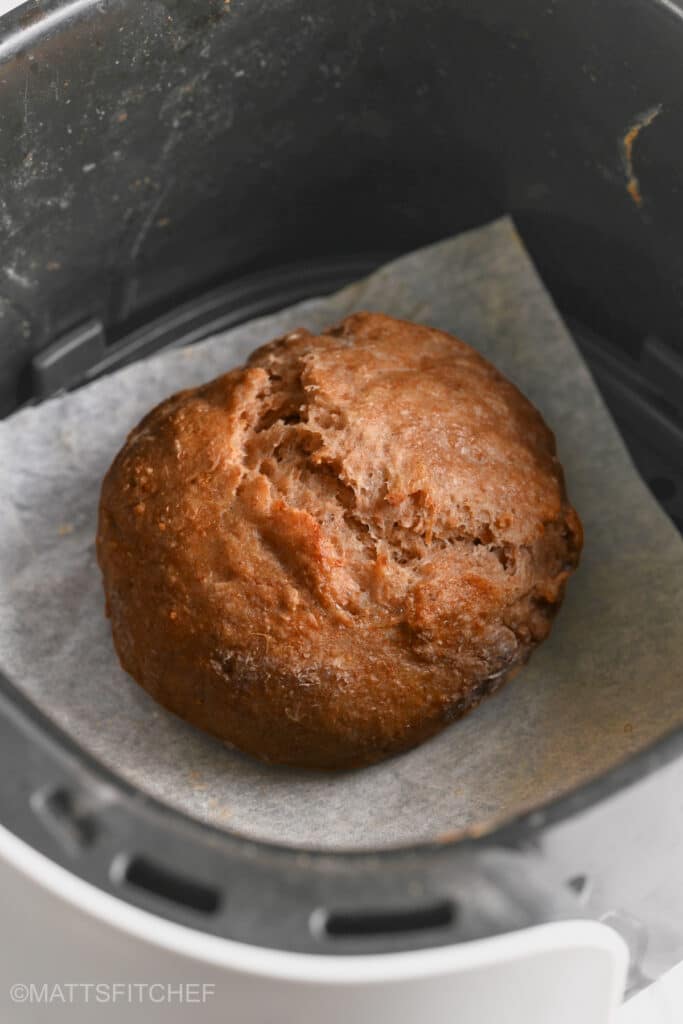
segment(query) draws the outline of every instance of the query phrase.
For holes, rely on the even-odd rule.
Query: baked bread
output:
[[[187,720],[261,759],[308,768],[338,769],[366,765],[420,743],[469,710],[509,679],[548,634],[583,544],[580,520],[568,502],[553,435],[529,401],[474,349],[443,332],[376,314],[358,313],[318,337],[300,329],[255,351],[246,366],[162,402],[132,431],[102,484],[97,548],[116,648],[123,667],[161,704]]]

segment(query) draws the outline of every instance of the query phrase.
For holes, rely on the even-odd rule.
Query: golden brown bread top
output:
[[[255,351],[247,366],[163,402],[133,431],[103,484],[98,545],[117,647],[125,667],[169,707],[262,756],[302,763],[359,762],[411,744],[463,710],[471,693],[520,664],[546,633],[581,548],[581,524],[567,500],[552,433],[522,394],[473,349],[441,331],[362,312],[318,337],[298,330]],[[165,692],[181,671],[192,678],[202,709],[192,709],[190,697]],[[226,722],[207,721],[207,706],[215,720],[220,679]]]

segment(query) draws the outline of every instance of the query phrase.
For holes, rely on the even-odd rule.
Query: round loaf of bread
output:
[[[246,366],[162,402],[133,430],[108,472],[102,487],[97,548],[116,648],[124,669],[166,708],[260,759],[309,768],[347,768],[365,765],[416,745],[468,711],[510,677],[547,635],[581,551],[583,529],[567,498],[553,435],[529,401],[474,349],[444,332],[376,314],[358,313],[317,337],[300,329],[255,351]]]

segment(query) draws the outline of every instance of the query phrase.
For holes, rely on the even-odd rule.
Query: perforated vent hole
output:
[[[178,874],[144,857],[136,856],[125,860],[122,871],[113,869],[112,873],[120,876],[121,880],[129,885],[193,910],[207,914],[216,913],[222,899],[218,890]]]
[[[48,786],[35,792],[31,798],[32,809],[43,823],[61,843],[66,848],[73,852],[92,843],[97,835],[97,828],[92,813],[96,801],[92,794],[63,786]]]
[[[451,927],[455,919],[455,908],[450,901],[442,901],[422,907],[393,909],[348,911],[316,911],[311,920],[312,930],[318,934],[323,934],[332,938],[348,938],[400,934]]]

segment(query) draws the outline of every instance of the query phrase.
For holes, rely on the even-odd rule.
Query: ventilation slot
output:
[[[98,803],[97,795],[86,791],[59,786],[49,786],[32,794],[30,803],[33,811],[63,847],[73,854],[93,843],[97,835],[97,828],[93,815]]]
[[[123,881],[132,886],[195,911],[207,914],[215,913],[220,903],[220,893],[215,889],[174,873],[145,858],[137,856],[127,861],[123,873]]]
[[[320,912],[319,922],[323,927],[316,929],[333,938],[348,938],[402,934],[450,927],[455,920],[455,911],[451,902],[443,901],[427,906],[409,909]]]

